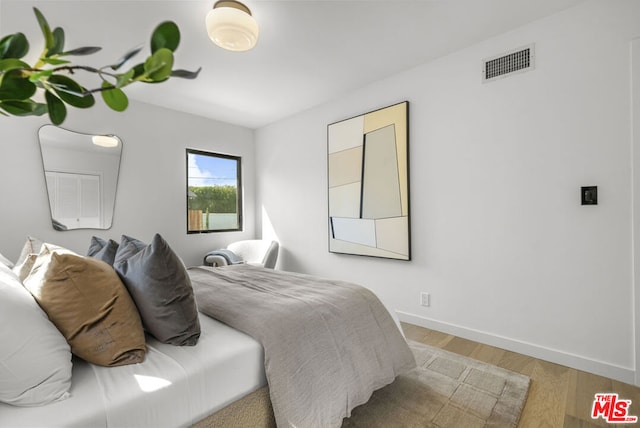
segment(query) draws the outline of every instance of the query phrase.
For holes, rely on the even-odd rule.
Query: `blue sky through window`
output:
[[[236,159],[231,159],[220,157],[213,155],[209,156],[192,153],[188,153],[188,186],[200,187],[222,185],[228,185],[237,186],[237,167],[238,163]]]

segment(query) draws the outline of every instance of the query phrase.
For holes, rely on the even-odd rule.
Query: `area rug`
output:
[[[415,356],[418,367],[399,377],[391,384],[373,393],[369,402],[354,409],[351,417],[344,420],[342,428],[435,428],[516,427],[527,397],[530,380],[526,376],[437,348],[410,341],[408,342]],[[264,387],[195,424],[192,428],[276,428],[271,406],[268,387]]]
[[[367,403],[354,409],[350,418],[344,420],[343,428],[437,427],[441,428],[516,427],[527,397],[530,379],[526,376],[497,367],[486,363],[413,341],[408,342],[415,356],[418,367],[399,377],[391,384],[375,392]]]

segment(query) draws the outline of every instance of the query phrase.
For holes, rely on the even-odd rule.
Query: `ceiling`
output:
[[[143,43],[146,47],[154,26],[165,20],[174,20],[180,28],[182,36],[174,67],[192,70],[203,67],[197,80],[172,79],[159,85],[133,85],[125,89],[130,98],[251,128],[258,128],[332,99],[403,70],[413,67],[585,1],[581,0],[402,0],[375,1],[245,0],[261,28],[258,44],[251,52],[226,52],[209,41],[203,20],[216,0],[38,0],[0,0],[0,35],[21,31],[27,35],[32,47],[30,55],[35,56],[41,51],[42,39],[32,9],[35,4],[44,14],[52,27],[61,26],[66,32],[66,47],[103,46],[102,51],[89,57],[78,57],[81,63],[99,66],[110,64],[131,48]]]

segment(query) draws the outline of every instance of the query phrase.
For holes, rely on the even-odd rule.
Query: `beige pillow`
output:
[[[30,273],[40,254],[48,254],[54,250],[60,253],[66,253],[75,254],[72,251],[54,244],[39,242],[38,247],[33,247],[29,250],[26,249],[29,248],[30,241],[28,240],[23,249],[23,253],[20,257],[21,263],[15,265],[12,269],[21,282],[24,282],[27,277]],[[36,253],[28,253],[28,251],[36,251]]]
[[[47,314],[49,318],[65,337],[70,345],[73,353],[94,364],[105,366],[115,366],[143,362],[146,350],[144,334],[139,314],[130,296],[113,268],[106,263],[98,260],[77,255],[66,250],[45,245],[41,252],[24,284]]]

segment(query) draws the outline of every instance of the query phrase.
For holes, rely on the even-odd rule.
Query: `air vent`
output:
[[[483,82],[492,81],[496,79],[531,70],[534,66],[535,53],[533,44],[500,55],[483,60]]]

